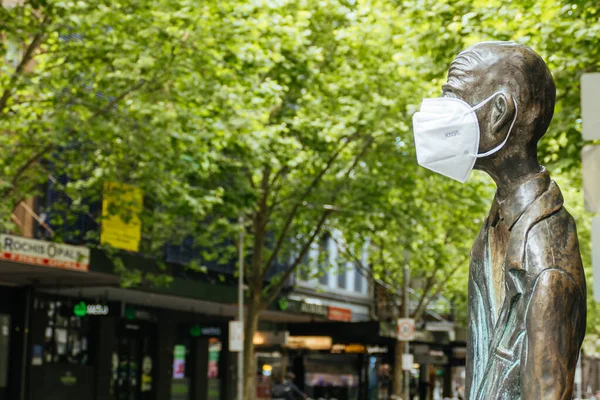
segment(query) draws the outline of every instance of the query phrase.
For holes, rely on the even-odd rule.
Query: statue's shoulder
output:
[[[558,211],[544,218],[533,225],[527,235],[526,257],[527,269],[531,273],[536,274],[548,269],[555,269],[564,272],[570,276],[579,284],[584,284],[584,275],[575,221],[571,215],[563,206]]]

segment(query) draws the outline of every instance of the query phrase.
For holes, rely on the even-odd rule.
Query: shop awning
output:
[[[67,295],[87,297],[93,298],[100,297],[107,299],[107,301],[118,301],[130,304],[148,307],[166,309],[187,311],[211,315],[216,315],[234,318],[236,317],[238,308],[237,304],[228,304],[195,299],[186,297],[163,294],[150,291],[109,287],[89,287],[85,288],[80,288],[53,290],[47,290],[46,292]],[[276,322],[284,321],[301,322],[308,322],[312,318],[300,315],[296,316],[288,313],[271,311],[266,311],[261,314],[261,319]]]
[[[119,285],[119,277],[114,275],[94,272],[72,270],[53,267],[33,265],[5,260],[0,260],[0,285],[9,286],[26,286],[31,285],[41,288],[47,288],[58,287],[62,288],[98,286]]]

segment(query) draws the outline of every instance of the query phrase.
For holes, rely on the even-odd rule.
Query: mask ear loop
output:
[[[476,155],[477,158],[483,158],[491,155],[495,153],[501,149],[507,142],[509,138],[517,118],[518,114],[518,106],[517,102],[513,97],[513,101],[515,106],[515,115],[513,119],[509,128],[509,130],[503,142],[494,148],[486,152],[482,153]]]
[[[506,137],[505,137],[504,141],[494,148],[486,152],[478,154],[472,154],[478,158],[483,158],[493,154],[500,150],[507,142],[516,121],[518,114],[518,106],[517,102],[513,97],[513,101],[515,106],[515,115],[512,121],[508,132]],[[475,106],[471,108],[471,110],[462,114],[465,115],[474,112],[485,105],[497,95],[503,93],[502,91],[497,91],[486,99]]]

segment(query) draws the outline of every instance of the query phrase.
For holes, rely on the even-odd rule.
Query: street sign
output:
[[[600,140],[600,98],[597,93],[600,93],[600,73],[587,73],[582,75],[581,80],[581,98],[582,120],[582,134],[584,140]]]
[[[414,358],[412,354],[403,354],[402,357],[402,369],[405,371],[409,371],[412,369],[414,362]]]
[[[596,145],[585,145],[581,151],[582,163],[582,177],[584,200],[586,210],[595,213],[600,213],[600,176],[597,171],[600,171],[600,146]]]
[[[401,318],[397,320],[397,340],[402,341],[410,341],[414,340],[415,334],[415,323],[414,319],[408,318]]]
[[[600,216],[593,216],[592,219],[591,229],[592,257],[593,279],[593,294],[595,302],[600,302]]]
[[[239,352],[243,351],[243,323],[240,321],[229,321],[229,351],[234,352]]]

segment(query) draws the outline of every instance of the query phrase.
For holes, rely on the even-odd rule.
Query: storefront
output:
[[[131,306],[119,303],[121,312],[119,319],[115,326],[114,340],[112,340],[110,391],[112,399],[119,400],[147,400],[156,399],[156,388],[157,350],[158,346],[157,327],[158,318],[154,310]]]
[[[414,356],[415,368],[415,377],[417,381],[417,387],[416,391],[421,399],[450,397],[456,397],[460,394],[464,394],[465,386],[466,336],[463,329],[453,329],[450,333],[446,331],[434,330],[418,332],[417,340],[411,343],[411,351]]]
[[[227,321],[212,319],[208,317],[203,318],[195,317],[196,321],[187,321],[178,324],[176,343],[174,347],[171,390],[171,400],[218,400],[223,399],[227,391],[225,386],[228,379],[226,375],[229,367],[228,359],[226,355],[227,345],[226,341],[227,327]]]
[[[24,359],[23,355],[24,351],[24,332],[27,327],[24,323],[26,322],[28,291],[25,289],[16,287],[0,286],[0,400],[5,400],[18,398],[22,390],[25,390],[25,385],[21,383]]]
[[[328,322],[330,323],[296,324],[289,324],[290,336],[288,341],[289,355],[289,369],[295,373],[298,385],[311,397],[329,399],[329,398],[353,400],[372,400],[385,399],[389,394],[391,383],[391,365],[393,365],[393,340],[379,336],[379,326],[377,322],[353,323]]]
[[[41,293],[41,288],[118,284],[118,277],[89,271],[90,251],[87,247],[60,244],[0,233],[0,399],[40,399],[89,398],[98,382],[96,374],[101,352],[110,354],[109,349],[102,349],[98,340],[106,331],[105,322],[114,317],[107,304],[81,303],[81,298],[62,296],[49,296]]]

